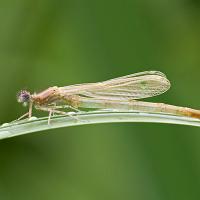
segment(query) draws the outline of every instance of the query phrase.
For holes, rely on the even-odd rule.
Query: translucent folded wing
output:
[[[93,98],[110,99],[114,100],[129,99],[138,99],[150,97],[158,95],[163,93],[169,89],[170,87],[170,83],[164,74],[160,72],[154,71],[145,71],[147,72],[143,72],[129,75],[109,80],[102,82],[94,83],[90,83],[61,87],[60,90],[67,95],[75,94],[81,96],[89,97]]]

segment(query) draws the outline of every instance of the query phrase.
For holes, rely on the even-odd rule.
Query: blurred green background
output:
[[[76,0],[57,1],[53,0],[32,1],[22,0],[1,0],[0,5],[0,66],[1,76],[0,120],[1,124],[15,119],[27,111],[17,102],[15,97],[18,90],[25,88],[33,92],[40,91],[50,86],[60,86],[78,83],[100,81],[145,70],[158,70],[164,72],[171,81],[172,87],[168,92],[160,96],[148,100],[195,108],[199,108],[200,96],[198,92],[200,68],[200,3],[196,0],[153,0],[149,1],[139,0],[108,1]],[[113,200],[120,199],[176,200],[200,199],[200,128],[161,124],[129,123],[103,124],[65,128],[25,135],[0,141],[0,200],[34,200],[38,199],[59,200]],[[41,115],[35,111],[34,115]]]

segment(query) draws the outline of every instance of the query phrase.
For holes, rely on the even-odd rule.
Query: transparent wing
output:
[[[63,87],[60,88],[61,92],[67,95],[77,95],[85,97],[105,99],[111,99],[115,100],[126,99],[138,99],[150,97],[158,95],[163,93],[170,88],[170,83],[164,74],[160,72],[156,71],[147,71],[145,72],[137,73],[117,78],[108,80],[103,82],[81,84]]]

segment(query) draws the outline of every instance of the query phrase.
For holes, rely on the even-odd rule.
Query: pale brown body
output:
[[[78,102],[79,104],[79,100],[78,95],[65,95],[58,90],[60,89],[56,86],[52,87],[51,87],[37,94],[35,94],[31,95],[31,99],[34,104],[40,106],[48,106],[52,104],[55,105],[56,101],[58,103],[56,104],[63,103],[64,103],[70,106],[77,108],[79,107]]]
[[[45,106],[45,108],[49,107],[49,112],[54,106],[56,101],[58,106],[61,102],[61,104],[65,104],[72,108],[77,108],[81,107],[90,108],[107,109],[109,108],[121,110],[130,110],[141,111],[146,111],[154,113],[166,113],[170,114],[183,116],[196,118],[200,119],[200,111],[198,110],[193,109],[184,107],[180,107],[162,103],[154,103],[134,100],[124,101],[120,101],[116,100],[114,101],[106,100],[91,98],[86,98],[82,97],[81,100],[78,95],[64,95],[59,91],[59,87],[55,86],[47,89],[37,94],[31,95],[32,101],[39,110]]]
[[[29,102],[29,112],[21,117],[27,116],[32,117],[32,107],[34,104],[36,109],[47,111],[49,112],[49,121],[52,113],[65,114],[69,114],[62,109],[69,108],[77,111],[80,108],[111,109],[130,111],[134,111],[153,113],[160,113],[167,114],[190,117],[196,118],[200,119],[200,111],[193,109],[184,107],[180,107],[161,103],[153,103],[149,102],[139,101],[136,99],[141,99],[158,95],[163,93],[170,88],[170,83],[164,74],[160,72],[154,71],[147,71],[117,78],[102,82],[94,83],[88,83],[68,86],[60,87],[55,86],[47,89],[37,94],[31,94],[27,91],[23,91],[19,94],[18,101],[23,103],[25,102]]]

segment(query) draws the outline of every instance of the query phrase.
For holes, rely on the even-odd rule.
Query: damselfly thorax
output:
[[[139,112],[162,113],[185,116],[191,117],[200,118],[200,111],[189,108],[181,107],[160,103],[153,103],[141,101],[137,100],[162,94],[170,88],[170,82],[163,73],[156,71],[146,71],[125,76],[109,80],[103,82],[93,83],[89,83],[73,85],[61,87],[54,86],[47,89],[39,93],[31,94],[27,91],[20,91],[18,95],[18,102],[25,104],[29,104],[29,112],[24,115],[20,118],[27,116],[32,117],[32,106],[34,105],[36,109],[47,111],[49,112],[49,121],[52,113],[63,114],[69,114],[66,112],[66,108],[71,109],[77,111],[82,108],[103,109],[133,110]]]
[[[59,105],[68,105],[77,108],[79,107],[79,96],[77,95],[72,95],[64,93],[58,88],[60,87],[55,86],[53,87],[51,87],[37,94],[34,94],[30,96],[31,100],[35,105],[42,106]]]

